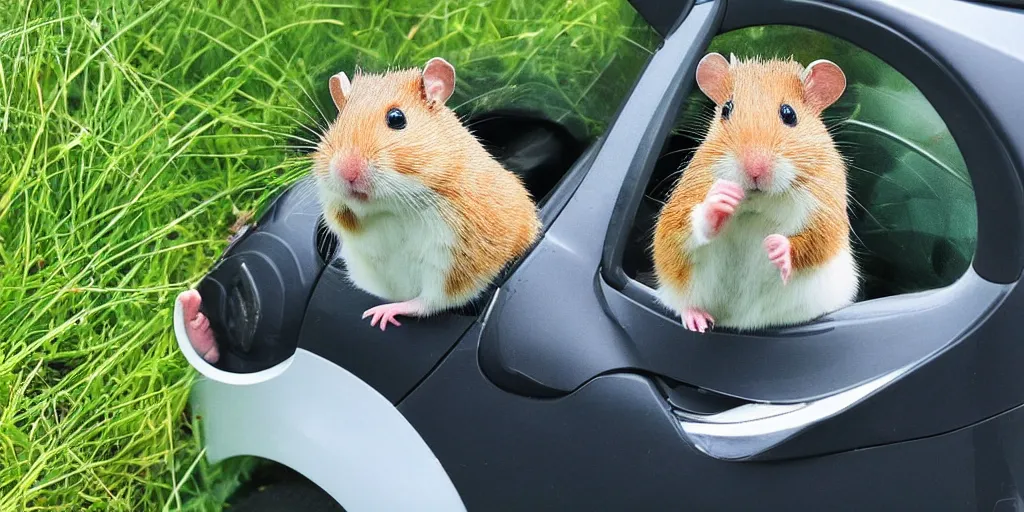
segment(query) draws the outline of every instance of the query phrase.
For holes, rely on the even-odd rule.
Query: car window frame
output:
[[[795,4],[770,0],[731,0],[718,34],[744,28],[768,25],[788,25],[817,30],[852,43],[888,62],[896,55],[901,55],[903,61],[935,61],[930,53],[906,39],[898,32],[886,27],[896,39],[903,39],[896,49],[888,51],[880,48],[884,43],[862,44],[853,40],[854,29],[844,28],[830,17],[816,18],[823,15],[850,16],[849,12],[841,7],[811,2]],[[635,222],[636,214],[657,158],[636,158],[628,171],[613,210],[612,221],[606,233],[601,269],[602,276],[613,288],[626,292],[635,290],[636,281],[626,275],[622,268],[622,257],[628,244],[629,232]],[[982,190],[990,191],[994,188],[978,181],[984,175],[979,169],[993,168],[976,157],[971,159],[963,147],[965,136],[970,129],[964,128],[963,116],[953,115],[935,99],[952,96],[949,91],[956,90],[965,102],[973,103],[951,71],[940,68],[949,84],[922,83],[926,74],[903,66],[892,66],[913,83],[943,119],[964,158],[976,197],[982,197]],[[1015,282],[1024,268],[1021,257],[999,247],[994,250],[991,243],[996,239],[988,228],[983,230],[982,212],[978,212],[978,248],[970,267],[986,280],[1003,284]],[[667,141],[671,126],[661,126],[654,135],[658,154]],[[995,135],[993,143],[983,150],[972,151],[975,155],[981,152],[1005,154],[1006,150]],[[968,124],[977,125],[988,124],[975,104],[963,111],[975,110],[976,121]],[[1022,238],[1014,234],[1003,246],[1012,245],[1020,249]],[[1004,162],[1000,175],[1015,173],[1011,162]],[[864,24],[878,24],[871,19],[861,16]],[[976,149],[978,137],[973,137],[969,147]],[[626,293],[634,299],[645,299],[632,293]],[[663,123],[670,124],[677,118],[673,117]],[[917,60],[910,54],[920,52]],[[691,85],[696,82],[690,72]],[[760,9],[754,11],[755,2]],[[1013,256],[1012,260],[1000,256]]]
[[[978,247],[968,270],[956,282],[944,288],[867,300],[803,324],[742,333],[719,328],[700,335],[684,330],[678,316],[657,301],[652,289],[625,275],[622,260],[641,200],[675,116],[667,116],[663,125],[649,127],[653,155],[638,155],[624,176],[605,237],[598,282],[610,315],[627,331],[639,350],[648,352],[645,370],[745,400],[790,403],[840,392],[891,370],[918,365],[960,341],[1002,301],[1022,274],[1022,202],[1019,172],[1013,150],[1007,142],[1008,131],[977,98],[977,82],[969,86],[957,70],[935,56],[935,52],[907,36],[906,26],[896,29],[877,21],[870,9],[884,9],[868,2],[849,0],[834,2],[786,2],[779,0],[730,0],[717,34],[748,27],[778,24],[804,27],[845,39],[888,63],[915,85],[945,122],[966,163],[978,202]],[[740,340],[773,342],[792,359],[808,356],[822,362],[819,351],[836,351],[835,357],[861,357],[832,344],[838,336],[852,343],[890,329],[919,339],[884,356],[877,364],[864,361],[834,370],[846,375],[832,376],[809,367],[789,369],[809,372],[806,377],[819,380],[814,393],[803,393],[794,387],[772,386],[772,377],[763,367],[744,374],[749,381],[725,380],[695,367],[683,371],[655,360],[659,357],[693,357],[728,353],[743,358]],[[698,346],[683,351],[670,345],[681,341],[733,347],[716,353]],[[689,69],[685,90],[693,86],[695,69]],[[899,329],[899,323],[909,321],[917,331]],[[703,378],[689,379],[686,371],[698,372]],[[718,364],[727,364],[728,357],[715,358]],[[773,351],[754,351],[769,358]],[[665,330],[666,321],[675,326],[675,330]],[[838,384],[829,387],[821,383],[831,380]],[[678,102],[678,98],[666,98],[664,103]],[[876,354],[885,347],[871,345]]]

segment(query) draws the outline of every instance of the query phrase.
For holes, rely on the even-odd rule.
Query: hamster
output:
[[[541,224],[535,202],[519,178],[496,161],[445,104],[455,89],[455,69],[442,58],[431,58],[422,69],[408,69],[379,74],[357,72],[351,81],[343,71],[329,78],[329,90],[339,113],[322,136],[313,155],[313,172],[327,225],[341,240],[340,255],[346,266],[348,279],[359,289],[387,301],[362,313],[383,331],[389,323],[400,326],[397,316],[421,317],[467,304],[477,297],[509,262],[523,255],[538,237]]]
[[[680,314],[685,329],[704,333],[712,324],[742,331],[802,323],[853,303],[859,287],[858,267],[851,249],[847,199],[846,166],[820,116],[823,110],[840,98],[846,87],[846,76],[836,64],[826,60],[813,61],[805,68],[793,60],[728,60],[718,53],[709,53],[699,63],[695,74],[699,89],[715,103],[715,115],[704,138],[658,215],[653,242],[653,256],[659,301]]]

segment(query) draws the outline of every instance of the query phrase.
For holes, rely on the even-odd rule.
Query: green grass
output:
[[[230,226],[240,212],[255,210],[277,191],[309,170],[301,155],[333,112],[325,79],[339,70],[418,66],[436,54],[454,62],[460,78],[452,104],[462,113],[509,104],[539,109],[588,136],[600,132],[655,44],[651,32],[634,26],[632,11],[622,1],[534,0],[455,1],[411,0],[374,2],[238,0],[32,0],[5,4],[0,17],[0,432],[0,510],[216,510],[250,468],[250,461],[232,461],[213,468],[204,463],[198,432],[187,415],[187,396],[195,375],[177,352],[169,322],[174,295],[197,282],[225,245]]]

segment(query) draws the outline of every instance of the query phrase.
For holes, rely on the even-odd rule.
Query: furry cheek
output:
[[[798,172],[792,161],[785,157],[777,156],[772,172],[771,193],[781,193],[790,189],[796,178]]]
[[[749,180],[743,171],[738,158],[729,151],[714,162],[712,166],[712,172],[716,178],[732,181],[736,183],[750,186]]]
[[[403,208],[414,208],[418,206],[418,196],[423,185],[415,177],[402,174],[378,161],[370,165],[368,171],[370,187],[376,202],[383,206]]]

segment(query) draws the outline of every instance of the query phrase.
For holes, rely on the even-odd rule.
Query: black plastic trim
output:
[[[722,394],[756,402],[795,403],[816,399],[840,392],[929,357],[956,342],[1005,298],[1010,287],[987,282],[970,273],[953,287],[900,297],[898,301],[871,302],[843,310],[806,325],[772,330],[772,340],[753,334],[740,334],[722,329],[702,334],[684,331],[676,320],[601,284],[609,312],[630,336],[638,367]]]
[[[602,136],[587,148],[558,184],[544,200],[543,204],[539,204],[539,215],[542,227],[541,234],[545,233],[561,212],[585,177],[591,166],[595,157],[599,151],[604,139]]]

